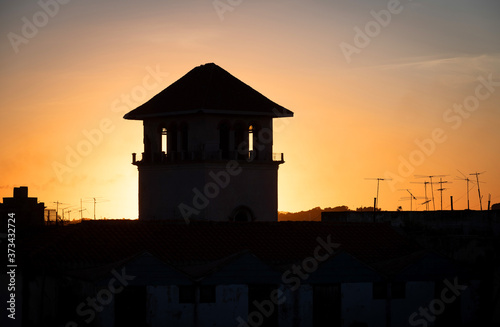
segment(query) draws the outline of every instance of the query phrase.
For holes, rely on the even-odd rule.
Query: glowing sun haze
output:
[[[318,206],[371,206],[376,193],[376,182],[365,178],[393,178],[380,183],[380,205],[383,210],[409,209],[411,203],[399,199],[408,196],[407,187],[417,196],[424,197],[424,186],[415,175],[447,175],[443,201],[443,209],[450,209],[450,194],[454,197],[454,209],[466,209],[466,181],[454,179],[462,172],[472,179],[470,173],[487,171],[479,176],[484,209],[491,193],[491,203],[500,203],[500,33],[500,4],[497,0],[342,1],[211,1],[123,1],[72,0],[10,1],[0,0],[0,24],[3,34],[0,50],[1,65],[0,92],[0,197],[11,197],[13,187],[27,185],[31,196],[36,196],[50,208],[61,202],[73,219],[79,216],[80,199],[84,199],[85,217],[93,216],[92,198],[97,198],[97,218],[137,218],[137,168],[131,164],[131,153],[143,151],[141,122],[124,120],[122,115],[148,100],[196,66],[212,61],[266,96],[295,113],[295,117],[275,120],[274,152],[284,152],[286,161],[279,169],[279,211],[299,211]],[[477,190],[471,183],[470,209],[479,209]],[[436,209],[440,208],[438,178],[433,178]],[[413,209],[423,210],[422,200],[413,202]]]

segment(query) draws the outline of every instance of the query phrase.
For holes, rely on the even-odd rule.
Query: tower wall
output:
[[[143,220],[203,220],[222,221],[235,220],[258,221],[277,221],[277,177],[278,163],[259,164],[231,160],[226,162],[173,165],[155,165],[139,167],[139,218]]]

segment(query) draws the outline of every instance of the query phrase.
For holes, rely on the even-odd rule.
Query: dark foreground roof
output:
[[[314,255],[314,250],[319,244],[318,237],[326,242],[330,239],[332,243],[340,243],[339,250],[347,252],[368,265],[409,255],[420,249],[387,224],[377,223],[280,222],[230,223],[199,222],[190,224],[166,222],[122,221],[91,221],[41,232],[35,237],[25,241],[22,245],[25,258],[23,265],[34,268],[81,269],[118,262],[145,252],[151,253],[155,258],[176,266],[185,266],[213,262],[247,250],[267,264],[277,267],[297,262]]]
[[[275,117],[293,117],[293,112],[277,104],[235,77],[214,63],[209,63],[196,67],[148,101],[142,105],[126,114],[123,118],[139,120],[155,117],[174,115],[200,113],[213,113],[263,115]]]

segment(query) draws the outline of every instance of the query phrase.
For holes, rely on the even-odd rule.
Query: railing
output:
[[[138,161],[136,153],[132,153],[132,164],[151,163],[166,163],[164,164],[173,163],[185,162],[204,161],[217,161],[238,160],[250,162],[270,162],[268,161],[283,163],[284,161],[284,157],[283,153],[272,153],[272,154],[255,151],[248,151],[243,153],[236,151],[224,151],[221,150],[217,151],[192,151],[174,152],[165,154],[164,152],[158,153],[151,153],[147,155],[142,152],[142,159]]]

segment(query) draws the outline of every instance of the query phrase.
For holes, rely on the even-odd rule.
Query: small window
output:
[[[391,291],[393,300],[394,299],[401,299],[405,298],[406,284],[405,282],[393,282],[391,286]]]
[[[334,284],[319,284],[313,285],[313,313],[313,326],[341,326],[342,315],[341,312],[341,301],[340,283]]]
[[[253,151],[254,141],[253,137],[253,133],[254,129],[252,125],[250,125],[248,130],[249,136],[248,134],[249,151]]]
[[[115,302],[114,306],[115,324],[117,326],[145,326],[147,319],[147,291],[146,286],[136,285],[129,285],[116,295],[114,300]]]
[[[195,294],[196,289],[195,289],[194,285],[183,285],[179,286],[179,303],[195,303],[196,301],[196,292]]]
[[[270,294],[274,292],[278,287],[278,285],[270,284],[248,284],[248,307],[247,312],[249,313],[255,312],[264,313],[263,309],[265,306],[267,311],[258,325],[261,327],[271,327],[278,326],[278,311],[276,307],[272,310],[267,308],[263,303],[270,303]],[[248,323],[251,323],[252,319],[248,319]],[[257,324],[252,323],[251,326],[257,326]],[[250,318],[250,314],[248,315]]]
[[[373,299],[386,299],[387,297],[387,283],[383,282],[374,282],[373,285]]]
[[[216,301],[216,290],[215,285],[201,285],[199,289],[200,293],[200,303],[215,303]]]
[[[162,145],[161,146],[162,149],[160,150],[162,151],[166,153],[167,153],[167,146],[168,142],[167,137],[167,129],[164,127],[163,126],[161,133],[162,137],[161,142]]]

